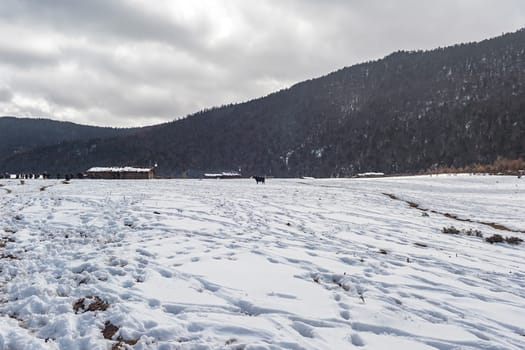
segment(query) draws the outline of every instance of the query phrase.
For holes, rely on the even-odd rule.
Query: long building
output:
[[[91,179],[153,179],[155,175],[154,168],[147,168],[125,167],[92,167],[86,171],[87,177]]]
[[[204,178],[221,179],[229,179],[240,178],[242,177],[240,173],[236,172],[223,172],[219,173],[206,173],[204,174]]]

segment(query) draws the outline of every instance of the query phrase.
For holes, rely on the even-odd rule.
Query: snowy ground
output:
[[[481,231],[485,237],[497,233],[525,238],[525,233],[502,231],[480,222],[500,224],[517,231],[525,230],[525,180],[514,177],[469,176],[422,177],[338,180],[268,180],[265,185],[256,185],[253,180],[223,180],[77,181],[29,180],[22,186],[18,180],[0,180],[0,349],[353,349],[525,349],[525,245],[491,244],[476,236],[442,234],[442,227]],[[467,222],[443,216],[450,213]]]

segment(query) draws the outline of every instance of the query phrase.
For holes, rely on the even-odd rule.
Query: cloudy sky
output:
[[[525,25],[525,1],[517,0],[221,0],[0,0],[0,115],[44,117],[94,125],[121,126],[141,126],[172,120],[208,107],[248,100],[362,61],[380,58],[396,50],[427,49],[462,42],[475,41],[513,31]]]

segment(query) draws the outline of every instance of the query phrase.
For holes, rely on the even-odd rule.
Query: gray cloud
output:
[[[55,55],[45,54],[33,51],[29,49],[21,48],[15,49],[17,48],[0,47],[0,62],[5,65],[10,65],[17,68],[24,69],[34,66],[38,66],[42,65],[46,66],[51,64],[55,64],[59,62],[59,57]]]
[[[0,103],[4,102],[10,102],[12,99],[13,98],[13,94],[8,88],[4,87],[0,87]]]
[[[355,63],[379,58],[399,49],[424,49],[477,40],[516,30],[524,24],[525,4],[522,0],[447,0],[436,2],[413,0],[327,0],[270,0],[257,2],[240,0],[165,1],[127,0],[3,0],[0,4],[0,114],[35,115],[90,124],[121,126],[145,125],[178,118],[207,107],[248,100]]]

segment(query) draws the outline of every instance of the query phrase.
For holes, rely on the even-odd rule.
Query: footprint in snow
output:
[[[126,275],[126,271],[125,270],[121,268],[110,267],[106,270],[113,276],[124,276]]]
[[[147,320],[146,322],[145,320],[143,324],[146,329],[151,329],[158,326],[158,322],[153,321],[151,320]]]
[[[200,283],[202,288],[208,291],[213,293],[218,291],[221,287],[220,285],[212,283],[200,278],[197,278],[197,279]]]
[[[129,280],[122,282],[122,287],[125,288],[129,288],[133,287],[133,286],[135,283],[133,281]]]
[[[349,305],[341,302],[339,303],[338,304],[338,305],[341,309],[346,310],[348,310],[350,308]]]
[[[187,330],[190,332],[194,333],[195,332],[200,332],[204,330],[204,329],[200,324],[196,322],[192,322],[187,326]]]
[[[133,275],[133,278],[134,276],[136,282],[139,283],[143,283],[146,279],[146,271],[142,269],[137,269]]]
[[[297,296],[283,293],[279,293],[271,292],[272,293],[267,293],[267,295],[273,297],[277,297],[285,299],[297,299]]]
[[[159,269],[158,271],[163,277],[168,278],[169,278],[173,277],[173,273],[171,271],[163,269]]]
[[[169,304],[164,304],[163,307],[164,312],[176,315],[184,311],[185,309],[185,307],[179,305]]]
[[[313,328],[304,323],[300,322],[293,322],[291,326],[291,327],[295,330],[302,336],[308,338],[314,338],[315,334]]]
[[[141,248],[137,248],[136,251],[138,253],[144,256],[149,257],[153,257],[156,255],[146,250]]]
[[[148,301],[148,305],[152,308],[159,308],[161,304],[160,300],[156,299],[149,299]]]
[[[350,341],[354,346],[361,347],[365,345],[365,343],[359,334],[355,333],[350,336]]]
[[[346,310],[344,310],[340,312],[340,315],[343,319],[348,320],[350,319],[350,315],[348,311]]]

